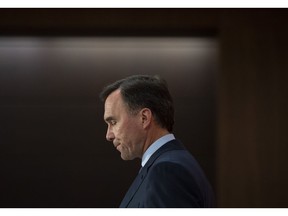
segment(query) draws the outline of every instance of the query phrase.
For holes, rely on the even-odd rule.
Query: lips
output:
[[[116,148],[119,152],[120,151],[120,144],[116,146]]]
[[[119,143],[113,143],[114,146],[117,150],[117,147],[121,144]]]

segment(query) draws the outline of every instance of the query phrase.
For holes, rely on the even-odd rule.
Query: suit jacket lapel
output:
[[[133,198],[135,194],[139,188],[145,178],[147,174],[149,169],[156,159],[163,153],[167,151],[179,149],[183,149],[183,148],[179,142],[180,141],[172,140],[164,145],[153,154],[146,164],[141,170],[133,182],[125,196],[120,205],[121,208],[126,207],[127,207]]]
[[[144,177],[145,177],[144,174],[144,169],[143,167],[136,177],[126,194],[120,205],[120,208],[124,208],[127,207],[137,191],[143,181]]]

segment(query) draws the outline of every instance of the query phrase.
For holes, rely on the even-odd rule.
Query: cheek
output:
[[[130,125],[125,123],[125,122],[121,124],[120,123],[115,126],[113,131],[116,138],[117,139],[125,139],[130,136],[128,135],[131,134],[130,129],[131,131],[130,126]]]
[[[138,132],[142,129],[141,128],[138,122],[134,120],[134,121],[127,122],[127,130],[131,132]]]
[[[126,121],[128,122],[124,122],[121,126],[120,124],[118,129],[117,127],[117,131],[116,133],[120,139],[125,139],[125,141],[131,141],[135,140],[136,137],[141,133],[141,129],[138,124],[134,121]]]
[[[129,128],[129,134],[127,134],[132,142],[135,144],[133,145],[138,144],[141,142],[143,136],[143,132],[141,127],[138,126],[140,125],[135,124],[133,126],[132,124]]]

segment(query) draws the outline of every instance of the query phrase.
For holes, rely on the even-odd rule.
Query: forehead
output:
[[[122,98],[120,90],[118,89],[111,93],[107,98],[104,105],[104,119],[106,119],[110,117],[115,117],[116,114],[121,112],[126,111],[126,107]]]

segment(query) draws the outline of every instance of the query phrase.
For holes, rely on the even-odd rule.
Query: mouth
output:
[[[120,146],[120,143],[113,143],[115,148],[118,149],[118,146]]]
[[[116,148],[119,152],[120,151],[120,144],[116,146]]]

